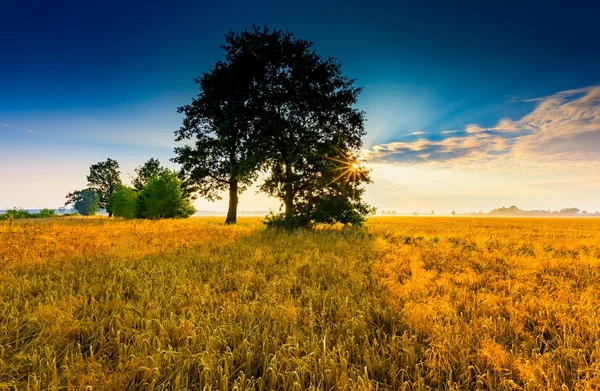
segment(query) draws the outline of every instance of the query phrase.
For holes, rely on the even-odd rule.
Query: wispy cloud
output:
[[[414,131],[416,132],[409,133],[408,136],[414,136],[423,135],[427,133],[423,131],[422,131]]]
[[[464,130],[448,130],[441,133],[448,138],[440,140],[431,140],[425,137],[409,142],[394,142],[374,146],[366,155],[372,162],[416,164],[454,164],[493,161],[544,162],[600,162],[600,86],[559,92],[550,96],[535,100],[538,104],[533,111],[519,120],[502,119],[495,127],[483,128],[475,124],[467,126]]]
[[[32,129],[26,129],[25,132],[31,134],[36,133],[36,131]]]
[[[457,130],[445,130],[440,132],[442,133],[440,134],[449,134],[460,133],[463,131]]]
[[[0,127],[12,127],[10,124],[2,123],[0,123]]]

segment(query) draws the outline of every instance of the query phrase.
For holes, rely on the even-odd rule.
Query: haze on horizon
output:
[[[119,162],[126,181],[136,167],[152,157],[173,168],[174,131],[178,129],[182,119],[175,108],[189,102],[197,92],[193,79],[211,68],[222,54],[219,48],[228,29],[240,30],[254,23],[289,29],[298,36],[314,41],[319,54],[336,56],[344,64],[343,71],[365,88],[357,105],[367,113],[365,150],[374,183],[368,187],[364,199],[381,210],[459,213],[516,205],[523,209],[554,209],[573,206],[591,212],[600,210],[600,33],[597,27],[598,5],[592,2],[575,4],[492,4],[476,2],[455,7],[445,2],[420,4],[389,2],[377,7],[316,2],[288,5],[276,2],[222,4],[187,2],[178,4],[110,1],[101,3],[11,3],[3,6],[0,52],[0,210],[16,206],[27,208],[63,206],[67,192],[85,187],[89,165],[110,157]],[[277,210],[279,202],[249,190],[241,195],[239,210]],[[226,201],[213,203],[200,199],[195,203],[198,210],[226,210]]]

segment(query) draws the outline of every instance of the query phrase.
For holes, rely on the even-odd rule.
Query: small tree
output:
[[[170,170],[165,170],[159,177],[151,179],[145,188],[139,193],[140,204],[143,206],[140,211],[141,217],[153,219],[184,217],[189,217],[196,211],[189,201],[185,196],[181,181],[178,177],[176,173]]]
[[[456,214],[455,210],[454,212],[453,210],[451,214],[453,215],[451,216],[453,216],[457,215]]]
[[[110,201],[115,218],[116,217],[130,218],[134,218],[137,216],[138,208],[138,193],[133,189],[128,187],[122,186],[112,195]]]
[[[118,162],[109,158],[104,162],[97,163],[90,166],[90,173],[87,177],[88,185],[92,189],[96,190],[99,196],[99,207],[107,210],[109,217],[113,215],[110,203],[110,196],[119,189],[122,184],[120,177],[119,165]]]
[[[95,215],[99,208],[99,204],[100,198],[98,193],[93,189],[87,189],[76,191],[70,193],[66,196],[67,200],[65,206],[69,205],[73,205],[75,209],[82,215],[87,216],[91,216]]]

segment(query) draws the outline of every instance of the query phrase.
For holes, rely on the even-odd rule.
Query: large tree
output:
[[[354,107],[362,88],[354,86],[354,81],[343,74],[340,63],[332,57],[325,58],[316,53],[312,42],[297,38],[291,32],[265,27],[254,27],[239,33],[230,33],[224,46],[228,54],[228,62],[234,64],[249,64],[246,68],[251,75],[251,95],[247,97],[251,109],[252,123],[255,130],[252,146],[262,151],[261,160],[271,170],[261,189],[270,195],[281,199],[287,215],[297,214],[296,203],[302,203],[308,191],[321,190],[320,186],[327,185],[318,177],[324,175],[323,169],[328,156],[337,155],[349,156],[358,152],[362,145],[361,138],[364,134],[364,113]],[[350,160],[341,164],[355,164]]]
[[[175,149],[176,155],[173,161],[182,165],[180,176],[185,177],[185,183],[188,188],[192,186],[202,197],[212,201],[220,199],[223,191],[229,191],[229,201],[226,224],[236,223],[239,194],[247,188],[255,177],[262,151],[256,147],[253,140],[256,136],[253,119],[255,61],[251,56],[236,57],[230,42],[237,36],[230,32],[226,37],[226,44],[221,47],[226,51],[224,60],[217,62],[214,68],[195,80],[199,87],[199,94],[190,104],[178,108],[178,112],[185,115],[181,128],[176,133],[176,140],[181,142],[194,141]]]
[[[100,199],[99,205],[107,211],[110,217],[113,215],[110,203],[112,194],[118,190],[123,185],[120,176],[119,163],[114,160],[109,158],[104,162],[100,162],[90,166],[90,174],[87,176],[88,186],[98,192]]]

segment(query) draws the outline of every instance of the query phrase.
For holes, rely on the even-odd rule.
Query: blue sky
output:
[[[172,134],[182,121],[175,108],[190,101],[197,91],[192,79],[207,70],[221,57],[219,46],[226,31],[263,23],[292,30],[299,36],[313,41],[320,54],[336,56],[344,63],[344,71],[365,88],[358,105],[367,112],[366,153],[371,159],[375,183],[367,193],[367,199],[383,209],[469,211],[513,204],[523,207],[558,208],[571,205],[600,210],[600,184],[594,173],[600,157],[592,151],[600,145],[597,89],[592,88],[600,84],[600,31],[597,27],[600,8],[597,2],[461,2],[361,2],[199,2],[32,2],[2,4],[0,16],[0,208],[18,206],[30,208],[61,205],[67,192],[85,186],[85,175],[90,164],[110,157],[120,161],[126,180],[135,167],[152,156],[167,162],[175,145]],[[250,191],[241,196],[241,209],[264,209],[279,204]],[[197,202],[200,209],[226,209],[222,203]]]

